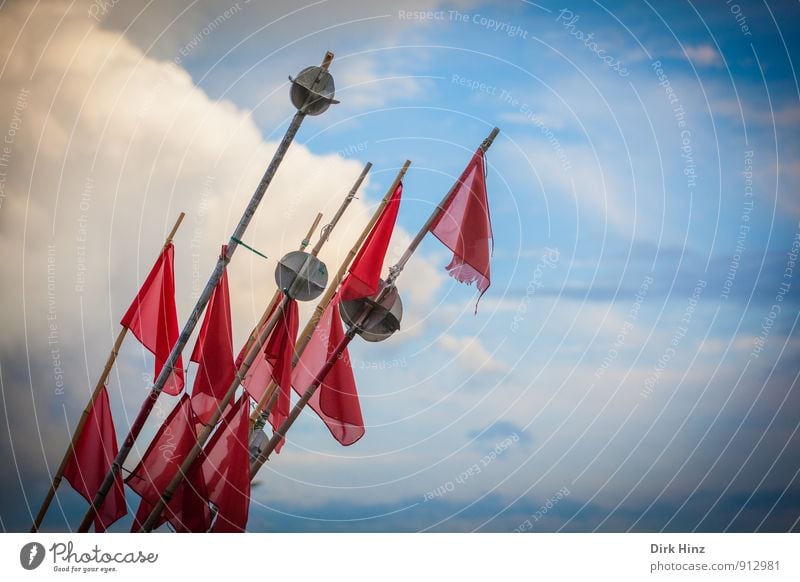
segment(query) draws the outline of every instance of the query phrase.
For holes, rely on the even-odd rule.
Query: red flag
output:
[[[242,380],[242,384],[254,400],[259,402],[272,378],[272,366],[268,360],[264,357],[257,356],[253,361],[245,376]],[[280,300],[273,305],[262,326],[258,328],[256,335],[253,338],[253,342],[248,341],[241,349],[236,359],[235,364],[237,371],[242,364],[248,353],[254,344],[256,339],[260,336],[275,310],[280,303]],[[282,293],[279,298],[282,299]]]
[[[202,533],[208,531],[212,522],[211,512],[207,502],[208,495],[202,471],[202,465],[204,457],[203,450],[187,472],[186,476],[173,494],[168,505],[165,509],[164,517],[174,528],[177,533]],[[143,519],[152,511],[153,506],[147,504],[143,498],[142,504],[150,507]]]
[[[292,299],[285,308],[281,317],[268,337],[262,349],[262,353],[255,358],[242,381],[243,386],[255,401],[260,401],[269,385],[274,379],[278,385],[285,386],[287,391],[290,383],[285,380],[291,372],[292,361],[297,333],[299,316],[297,302]],[[244,346],[237,357],[237,367],[241,365],[253,344]],[[274,312],[274,308],[267,318],[255,337],[259,337]],[[284,297],[282,293],[276,307],[283,301]],[[272,370],[277,365],[278,369]]]
[[[249,506],[250,483],[248,438],[249,440],[249,399],[245,392],[234,405],[228,409],[221,423],[173,496],[167,509],[167,519],[178,532],[207,532],[211,526],[211,516],[208,503],[214,503],[219,513],[212,532],[245,531]]]
[[[217,507],[218,515],[211,532],[244,532],[247,522],[250,498],[249,415],[249,396],[244,392],[239,399],[229,410],[220,426],[206,445],[201,474],[207,490],[207,499]]]
[[[292,379],[292,366],[299,321],[298,306],[296,300],[290,300],[284,309],[283,313],[265,346],[263,359],[267,362],[270,367],[272,379],[279,385],[279,391],[278,398],[271,412],[269,420],[275,430],[285,421],[289,414]],[[276,454],[281,451],[283,440],[276,448]]]
[[[381,271],[396,220],[402,194],[402,183],[399,183],[352,263],[347,277],[323,314],[294,371],[293,385],[298,394],[302,395],[326,363],[344,337],[339,308],[339,301],[357,299],[374,295],[378,292]],[[345,348],[309,401],[309,405],[323,420],[336,440],[346,446],[354,443],[364,435],[364,425],[356,387],[350,363],[349,354]]]
[[[184,394],[157,432],[138,465],[126,479],[126,483],[142,498],[141,504],[132,531],[138,531],[142,522],[150,512],[145,506],[149,505],[151,510],[159,499],[161,494],[178,471],[182,462],[196,442],[198,424],[192,410],[191,400],[188,395]]]
[[[256,401],[260,401],[272,379],[272,365],[263,353],[256,357],[244,378],[242,380],[242,384],[250,396]]]
[[[208,531],[211,524],[211,512],[206,500],[207,496],[205,485],[202,475],[201,456],[197,459],[176,491],[166,509],[166,518],[174,528],[177,533],[203,533]]]
[[[241,349],[235,361],[235,365],[237,370],[241,365],[246,357],[251,347],[254,345],[255,341],[260,335],[273,313],[280,303],[280,301],[283,297],[282,293],[280,293],[277,300],[271,305],[263,324],[258,329],[251,337],[249,337],[246,343]]]
[[[343,301],[372,296],[378,292],[379,280],[385,257],[397,217],[403,188],[402,183],[399,183],[351,265],[348,276],[338,293]]]
[[[346,349],[326,375],[323,382],[309,401],[309,405],[325,423],[336,440],[345,446],[353,444],[363,436],[365,431],[355,382],[348,353]],[[293,386],[301,396],[309,386],[344,337],[344,333],[338,307],[339,299],[336,295],[324,312],[310,340],[293,372]]]
[[[482,296],[490,285],[490,257],[489,242],[493,240],[486,190],[484,152],[479,149],[463,172],[451,195],[445,203],[440,214],[430,227],[430,232],[454,253],[452,260],[446,268],[450,275],[460,282],[470,284],[474,281]]]
[[[349,269],[349,274],[323,314],[294,371],[292,381],[294,388],[301,396],[319,373],[344,337],[339,308],[339,301],[357,299],[373,295],[378,292],[380,274],[396,220],[402,193],[402,183],[399,183]],[[309,405],[323,420],[336,440],[346,446],[354,443],[364,435],[365,429],[348,352],[345,348],[309,401]]]
[[[207,425],[234,379],[235,373],[233,353],[229,290],[226,269],[222,275],[210,299],[199,335],[191,359],[199,364],[192,394],[192,406],[199,421]]]
[[[64,476],[76,491],[91,503],[118,452],[117,441],[106,388],[104,386],[98,394],[90,411],[82,432],[75,445],[72,456],[64,470]],[[127,509],[121,476],[118,474],[111,491],[102,504],[94,520],[95,532],[101,532],[127,513]]]
[[[158,376],[172,349],[179,336],[177,314],[175,302],[174,263],[174,246],[170,243],[165,248],[146,279],[137,296],[122,319],[121,324],[129,329],[146,348],[155,355],[155,367],[154,378]],[[184,384],[184,371],[180,355],[176,362],[173,372],[164,387],[166,394],[175,395],[180,394]]]
[[[131,533],[137,533],[141,530],[141,526],[147,519],[147,518],[154,508],[154,505],[150,504],[143,498],[142,498],[136,512],[131,528]],[[161,519],[159,526],[164,522]]]

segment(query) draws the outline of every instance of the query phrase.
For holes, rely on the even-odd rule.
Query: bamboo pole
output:
[[[303,274],[311,262],[307,259],[291,286],[283,291],[284,297],[279,306],[274,310],[250,347],[244,360],[239,366],[236,376],[208,423],[198,433],[197,440],[181,465],[179,470],[166,487],[158,502],[142,525],[140,531],[147,532],[152,530],[170,499],[199,455],[226,407],[232,400],[238,388],[275,327],[283,315],[285,309],[296,293],[303,280]],[[332,229],[354,197],[372,164],[368,162],[355,184],[334,216],[335,222],[326,226],[321,235],[320,239],[311,251],[310,256],[316,256],[328,239]]]
[[[280,290],[276,290],[267,306],[261,316],[258,322],[249,335],[242,350],[242,353],[248,353],[257,337],[258,331],[265,323],[277,304],[280,298]],[[309,229],[307,234],[299,246],[298,250],[303,251],[308,245],[313,234],[322,218],[322,213],[318,213]]]
[[[341,355],[360,327],[368,318],[373,307],[367,305],[346,332],[344,337],[327,360],[323,367],[295,405],[286,420],[275,432],[263,450],[259,453],[251,464],[251,480],[255,476],[277,446],[282,440],[312,396],[324,380],[327,374]],[[459,184],[457,180],[431,214],[426,222],[419,231],[396,265],[390,268],[386,284],[373,304],[379,304],[391,288],[413,253],[417,248],[433,223],[440,215],[447,202]],[[499,132],[495,127],[479,147],[485,153],[492,144]]]
[[[324,226],[320,234],[320,238],[310,253],[315,257],[319,252],[346,209],[352,201],[366,176],[373,165],[369,161],[365,166],[354,184],[351,188],[332,219],[328,224]],[[270,314],[274,309],[280,298],[281,290],[276,290],[271,300],[258,323],[253,329],[242,351],[245,354],[249,351],[257,335],[259,329],[263,326]],[[299,250],[302,251],[310,244],[310,240],[322,217],[322,213],[318,213],[317,217],[305,238],[301,244]]]
[[[87,532],[97,512],[114,483],[116,476],[130,453],[153,408],[177,362],[215,288],[238,246],[238,241],[243,239],[245,231],[257,209],[307,114],[305,108],[319,97],[312,91],[308,91],[305,101],[296,111],[262,178],[243,213],[237,226],[230,238],[226,252],[218,260],[216,265],[159,374],[133,422],[123,443],[88,510],[78,528],[78,532]],[[321,70],[326,71],[333,58],[332,53],[327,52],[323,60]]]
[[[382,213],[389,200],[410,166],[411,162],[406,160],[375,211],[341,264],[337,273],[331,282],[326,292],[320,300],[312,316],[300,334],[295,346],[295,353],[292,365],[296,365],[310,340],[313,333],[324,311],[330,302],[338,286],[346,274],[351,262]],[[251,416],[251,430],[254,429],[260,415],[267,416],[277,400],[277,384],[273,381],[258,403]]]
[[[267,321],[270,315],[274,311],[275,307],[280,299],[281,292],[276,290],[258,322],[251,332],[241,352],[247,355],[253,347],[258,338],[258,332]],[[303,251],[310,244],[310,240],[322,219],[323,214],[318,212],[315,218],[301,242],[298,250]],[[196,437],[199,437],[202,433],[202,426],[198,426]],[[212,518],[215,511],[212,507]]]
[[[67,466],[73,455],[75,447],[82,433],[91,411],[100,392],[105,386],[106,382],[128,330],[124,325],[120,330],[108,356],[104,367],[87,404],[83,411],[75,428],[69,445],[61,461],[48,491],[30,530],[31,533],[37,533],[60,484]],[[171,243],[185,216],[185,212],[181,212],[164,242],[161,253]]]
[[[296,286],[302,282],[302,274],[308,264],[308,260],[291,287],[284,292],[284,297],[259,334],[244,361],[240,364],[235,377],[210,419],[208,425],[203,426],[198,433],[197,440],[182,463],[176,474],[170,482],[147,518],[142,525],[140,531],[145,532],[151,531],[177,488],[199,455],[226,407],[232,400],[238,387],[243,381],[253,362],[265,344],[269,336],[283,315],[285,308],[292,299],[292,295],[296,290]]]

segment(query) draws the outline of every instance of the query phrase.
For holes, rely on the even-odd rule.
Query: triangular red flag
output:
[[[323,314],[294,371],[293,387],[301,396],[325,365],[328,358],[334,352],[344,336],[339,309],[339,302],[372,296],[378,292],[381,270],[396,221],[403,189],[401,181],[396,188],[352,263],[347,277]],[[323,420],[336,440],[346,446],[354,443],[364,435],[365,429],[348,352],[345,348],[309,401],[309,405]]]
[[[144,506],[149,505],[151,510],[159,500],[161,494],[178,471],[182,462],[196,442],[198,424],[193,412],[190,397],[184,394],[168,416],[157,432],[139,463],[125,481],[142,499],[132,531],[138,531],[142,522],[150,512]]]
[[[207,500],[217,508],[218,515],[211,532],[244,532],[247,523],[250,499],[249,412],[249,396],[244,392],[237,402],[230,409],[205,448],[205,456],[201,471],[207,492]]]
[[[72,456],[64,469],[64,477],[78,493],[91,503],[118,452],[116,437],[107,391],[104,385],[97,395],[83,429],[74,447]],[[127,513],[127,508],[121,476],[117,474],[112,490],[101,505],[94,521],[96,532],[103,532],[112,524]]]
[[[490,285],[490,254],[489,243],[493,241],[492,230],[487,199],[485,161],[484,152],[479,149],[465,169],[458,181],[450,197],[445,203],[439,216],[432,224],[429,231],[454,253],[452,260],[446,268],[450,275],[460,282],[470,284],[474,281],[480,292],[478,302]]]
[[[401,181],[396,188],[352,263],[347,278],[342,284],[339,294],[343,301],[372,296],[378,292],[379,282],[384,260],[394,228],[400,204],[403,186]]]
[[[203,323],[190,361],[199,363],[192,393],[192,406],[199,421],[204,424],[208,423],[231,384],[235,375],[233,352],[229,289],[226,270],[225,269],[210,299]]]
[[[309,405],[321,418],[337,441],[346,446],[352,444],[361,438],[365,432],[355,381],[352,370],[348,351],[345,349],[335,363],[309,401]],[[323,314],[293,372],[293,388],[302,396],[344,337],[344,333],[338,307],[339,301],[337,294],[329,304]]]
[[[146,279],[139,292],[122,319],[121,324],[129,329],[137,338],[155,357],[155,365],[154,380],[160,372],[179,336],[177,313],[175,301],[174,264],[174,247],[170,242],[164,249]],[[171,395],[178,395],[184,387],[184,371],[180,355],[173,371],[164,387],[164,392]]]

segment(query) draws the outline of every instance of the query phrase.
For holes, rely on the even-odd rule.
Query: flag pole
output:
[[[442,200],[433,211],[426,222],[409,245],[397,264],[390,268],[386,284],[374,302],[364,308],[355,321],[347,330],[344,336],[332,353],[328,357],[325,364],[290,412],[286,420],[275,432],[265,447],[257,456],[251,464],[251,480],[253,478],[281,441],[315,392],[322,383],[325,377],[344,351],[359,329],[366,322],[374,306],[379,304],[394,284],[413,253],[418,247],[430,227],[442,212],[448,200],[459,184],[458,179]],[[492,144],[500,130],[495,127],[479,147],[485,153]]]
[[[307,114],[318,114],[325,110],[327,103],[333,102],[332,98],[316,93],[317,85],[325,80],[333,81],[327,71],[334,54],[327,52],[320,67],[316,67],[316,74],[314,80],[302,79],[310,85],[304,91],[300,81],[303,71],[293,83],[291,96],[297,110],[293,117],[264,174],[227,245],[227,252],[221,255],[198,300],[132,425],[120,449],[89,508],[78,528],[78,532],[86,532],[112,486],[165,385],[173,370],[178,358],[189,339],[224,271],[238,246],[238,241],[243,239],[246,230],[287,151]]]
[[[303,282],[303,277],[298,275],[290,287],[284,290],[284,297],[261,330],[243,362],[239,366],[236,375],[224,396],[219,402],[207,425],[203,426],[198,433],[196,441],[180,466],[176,474],[169,483],[145,521],[143,522],[139,531],[144,532],[149,532],[155,527],[161,514],[177,488],[181,483],[204,446],[229,403],[233,400],[236,391],[244,379],[252,364],[282,316],[286,307]],[[307,261],[304,266],[308,265]]]
[[[331,222],[324,226],[320,234],[320,239],[312,250],[310,254],[316,257],[324,243],[329,237],[331,232],[354,197],[372,166],[371,162],[368,162],[362,170],[359,176],[335,214]],[[247,354],[256,338],[259,329],[263,326],[267,319],[274,309],[280,298],[280,292],[282,291],[277,289],[259,321],[252,331],[244,347],[240,352]],[[301,243],[299,250],[302,251],[310,244],[310,240],[322,217],[322,213],[319,213],[316,220]]]
[[[199,432],[195,443],[185,458],[176,474],[169,483],[151,512],[141,526],[140,531],[149,532],[155,527],[163,510],[199,455],[228,404],[232,401],[236,391],[244,379],[252,364],[259,355],[268,338],[283,315],[285,308],[295,295],[299,286],[303,283],[303,276],[297,276],[289,288],[283,290],[283,299],[275,310],[270,314],[268,319],[247,351],[244,361],[240,364],[235,377],[207,424]],[[332,223],[323,228],[320,238],[310,253],[311,256],[316,256],[328,238],[333,227],[352,200],[371,167],[372,163],[367,163],[352,189],[334,216]],[[302,270],[308,265],[306,261]]]
[[[361,246],[388,203],[391,197],[410,166],[411,162],[406,160],[367,224],[341,264],[337,273],[329,285],[325,293],[318,303],[316,309],[300,334],[296,343],[292,366],[296,365],[305,349],[325,309],[332,298],[339,284],[345,276],[350,263],[358,252]],[[251,416],[251,431],[255,429],[260,416],[265,420],[277,400],[277,384],[273,381],[259,401]],[[325,243],[321,240],[316,244],[320,245]]]
[[[248,353],[251,348],[253,343],[257,337],[258,331],[265,323],[277,304],[280,298],[280,291],[276,290],[258,322],[249,335],[242,350],[243,353]],[[304,238],[299,246],[299,250],[302,251],[310,244],[310,239],[312,236],[323,216],[322,213],[318,213],[315,219]]]
[[[87,404],[83,411],[75,428],[69,445],[54,476],[50,487],[29,532],[37,533],[61,482],[67,466],[73,455],[75,447],[82,433],[91,411],[100,392],[104,388],[109,375],[128,330],[128,328],[122,326],[118,334],[99,378]],[[162,252],[172,241],[185,216],[185,212],[181,212],[168,235],[162,247]]]
[[[390,272],[387,281],[387,288],[394,282],[433,224],[439,217],[443,210],[447,202],[459,184],[459,180],[457,180],[433,211],[426,222],[418,232],[396,265],[389,269]],[[483,141],[478,148],[485,154],[494,141],[499,132],[499,128],[495,127]]]

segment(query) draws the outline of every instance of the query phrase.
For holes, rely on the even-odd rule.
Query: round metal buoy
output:
[[[377,294],[371,297],[342,302],[340,309],[343,321],[349,325],[353,325],[367,308],[372,307],[372,311],[365,322],[360,326],[357,332],[365,340],[371,342],[379,342],[388,338],[399,329],[403,311],[402,304],[397,288],[392,286],[379,303],[375,301],[380,294],[380,290],[385,286],[385,282],[381,280],[381,285]]]
[[[289,79],[292,83],[290,91],[290,98],[293,105],[300,111],[308,115],[316,116],[327,110],[331,104],[340,103],[334,99],[335,87],[332,75],[326,70],[318,66],[311,66],[302,70],[294,80],[290,75]]]
[[[254,461],[269,440],[269,438],[265,432],[261,429],[252,431],[250,438],[249,444],[250,464]]]
[[[278,287],[294,299],[301,301],[309,301],[319,297],[326,287],[328,279],[328,273],[325,264],[315,256],[302,251],[293,251],[281,258],[276,267],[275,278]]]

